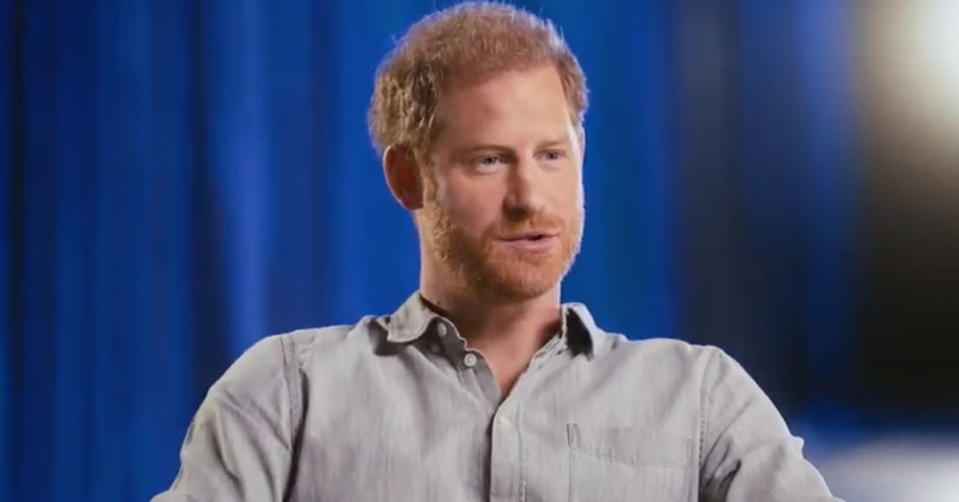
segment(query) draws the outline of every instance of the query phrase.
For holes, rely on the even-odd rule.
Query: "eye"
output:
[[[505,161],[502,155],[498,154],[483,154],[473,159],[471,163],[478,170],[482,172],[490,172],[499,168]]]
[[[565,157],[565,152],[561,150],[547,150],[540,153],[540,158],[547,161],[554,161],[562,159]]]

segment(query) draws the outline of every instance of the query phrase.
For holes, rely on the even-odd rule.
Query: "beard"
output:
[[[538,213],[502,219],[479,235],[472,235],[453,221],[449,212],[434,200],[430,200],[421,211],[420,225],[427,249],[445,270],[457,289],[492,303],[502,303],[530,299],[541,295],[558,284],[570,269],[580,248],[584,218],[584,209],[580,204],[565,218],[555,215]],[[557,232],[558,243],[543,253],[526,252],[498,242],[500,237],[532,230],[548,230]]]

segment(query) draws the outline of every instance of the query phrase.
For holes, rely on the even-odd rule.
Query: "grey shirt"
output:
[[[215,500],[376,501],[763,501],[834,501],[820,475],[801,453],[802,441],[792,436],[772,403],[737,363],[719,349],[663,339],[636,341],[600,330],[582,304],[563,304],[562,329],[540,349],[504,400],[483,355],[469,347],[449,320],[431,311],[416,293],[391,316],[365,316],[354,325],[297,331],[263,339],[243,354],[211,388],[188,430],[181,452],[181,470],[170,489],[154,498],[154,502]]]

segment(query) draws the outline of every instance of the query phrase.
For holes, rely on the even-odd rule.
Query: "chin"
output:
[[[499,247],[486,242],[474,240],[453,232],[440,233],[441,238],[433,248],[436,261],[442,264],[451,278],[457,283],[456,287],[493,303],[515,302],[536,298],[557,287],[571,266],[578,251],[578,239],[574,241],[561,240],[560,245],[545,253],[525,253]]]
[[[534,265],[519,263],[512,263],[507,266],[503,264],[488,264],[481,276],[475,278],[479,284],[474,284],[489,297],[504,300],[523,300],[535,298],[542,295],[557,286],[563,277],[565,268],[554,263]]]

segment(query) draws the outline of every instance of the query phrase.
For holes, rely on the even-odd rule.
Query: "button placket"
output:
[[[461,348],[457,342],[462,339],[456,336],[449,336],[454,333],[453,328],[449,327],[446,322],[439,320],[434,325],[432,332],[433,336],[431,341],[427,346],[428,350],[437,355],[443,355],[450,359],[454,366],[458,368],[463,361],[459,355]]]
[[[511,417],[517,411],[509,397],[495,411],[491,425],[490,472],[490,485],[491,495],[499,498],[513,500],[522,497],[523,483],[523,470],[520,432],[515,417]]]

